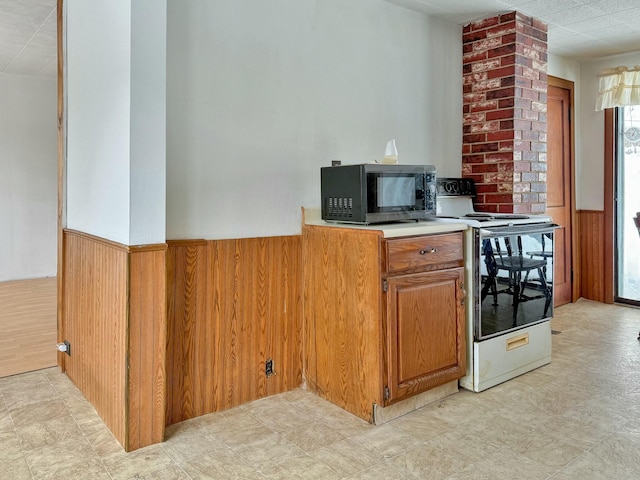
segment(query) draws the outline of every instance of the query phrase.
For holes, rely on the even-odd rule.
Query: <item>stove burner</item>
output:
[[[531,217],[527,215],[517,214],[505,214],[482,212],[471,212],[473,213],[468,213],[463,217],[475,219],[481,221],[486,220],[513,220],[528,219]]]
[[[498,215],[494,215],[494,217],[492,218],[499,219],[527,219],[532,218],[528,215],[516,214],[500,214]]]
[[[475,211],[474,205],[475,187],[473,180],[466,178],[437,178],[437,198],[438,202],[437,217],[445,219],[454,218],[475,228],[489,228],[501,226],[535,224],[550,222],[550,217],[543,215],[532,215],[513,213],[503,213],[480,211]]]
[[[468,213],[463,217],[476,218],[492,218],[495,216],[494,215],[490,213],[478,212],[474,212],[472,213]]]

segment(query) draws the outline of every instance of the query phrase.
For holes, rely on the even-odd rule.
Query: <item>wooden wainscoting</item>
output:
[[[0,352],[0,377],[12,375],[54,366],[57,364],[55,347],[57,326],[56,317],[57,308],[56,295],[57,286],[56,277],[44,278],[4,282],[0,282],[0,327],[3,337],[3,346]]]
[[[301,236],[280,237],[205,241],[201,240],[168,241],[167,272],[168,337],[167,354],[167,425],[208,413],[224,410],[259,398],[294,389],[302,383],[301,336]],[[265,376],[265,361],[272,358],[275,374],[269,377]]]
[[[142,247],[129,247],[79,232],[65,230],[63,241],[64,274],[62,336],[71,344],[71,355],[66,357],[62,367],[69,377],[91,403],[122,446],[128,451],[162,441],[164,432],[166,322],[165,303],[165,244]]]
[[[613,279],[606,280],[605,265],[605,255],[604,250],[605,236],[604,211],[580,210],[577,214],[579,232],[580,270],[580,280],[581,296],[588,299],[601,302],[605,302],[605,291],[607,282],[611,283]]]
[[[167,337],[166,314],[166,244],[141,247],[129,247],[129,319],[128,366],[129,370],[128,393],[128,432],[126,449],[130,451],[162,441],[164,437],[166,402],[166,369],[165,365]]]
[[[124,446],[126,442],[126,396],[127,376],[126,361],[127,339],[127,261],[128,253],[126,247],[82,234],[78,232],[66,231],[64,241],[64,261],[65,281],[63,302],[64,320],[64,337],[71,345],[71,355],[65,358],[64,368],[69,377],[90,402],[119,442]]]

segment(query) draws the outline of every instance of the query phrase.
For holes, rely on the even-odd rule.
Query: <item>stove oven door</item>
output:
[[[557,224],[543,223],[477,229],[475,237],[475,296],[474,335],[477,342],[549,320],[553,313],[553,234]]]

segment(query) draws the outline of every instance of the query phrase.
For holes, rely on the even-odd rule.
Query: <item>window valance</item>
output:
[[[596,111],[614,107],[634,105],[640,105],[640,66],[637,65],[632,68],[621,66],[604,70],[598,75],[599,79],[599,90],[596,102]]]

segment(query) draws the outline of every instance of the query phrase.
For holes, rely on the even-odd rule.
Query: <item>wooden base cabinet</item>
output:
[[[307,387],[323,398],[366,420],[373,422],[376,408],[384,407],[456,380],[465,375],[466,365],[462,232],[385,238],[382,230],[305,225],[303,229],[304,327],[304,374]]]
[[[387,379],[385,395],[385,406],[429,389],[460,378],[465,375],[464,318],[460,316],[464,268],[453,268],[444,270],[392,277],[388,279],[386,319],[387,361],[386,369]]]

